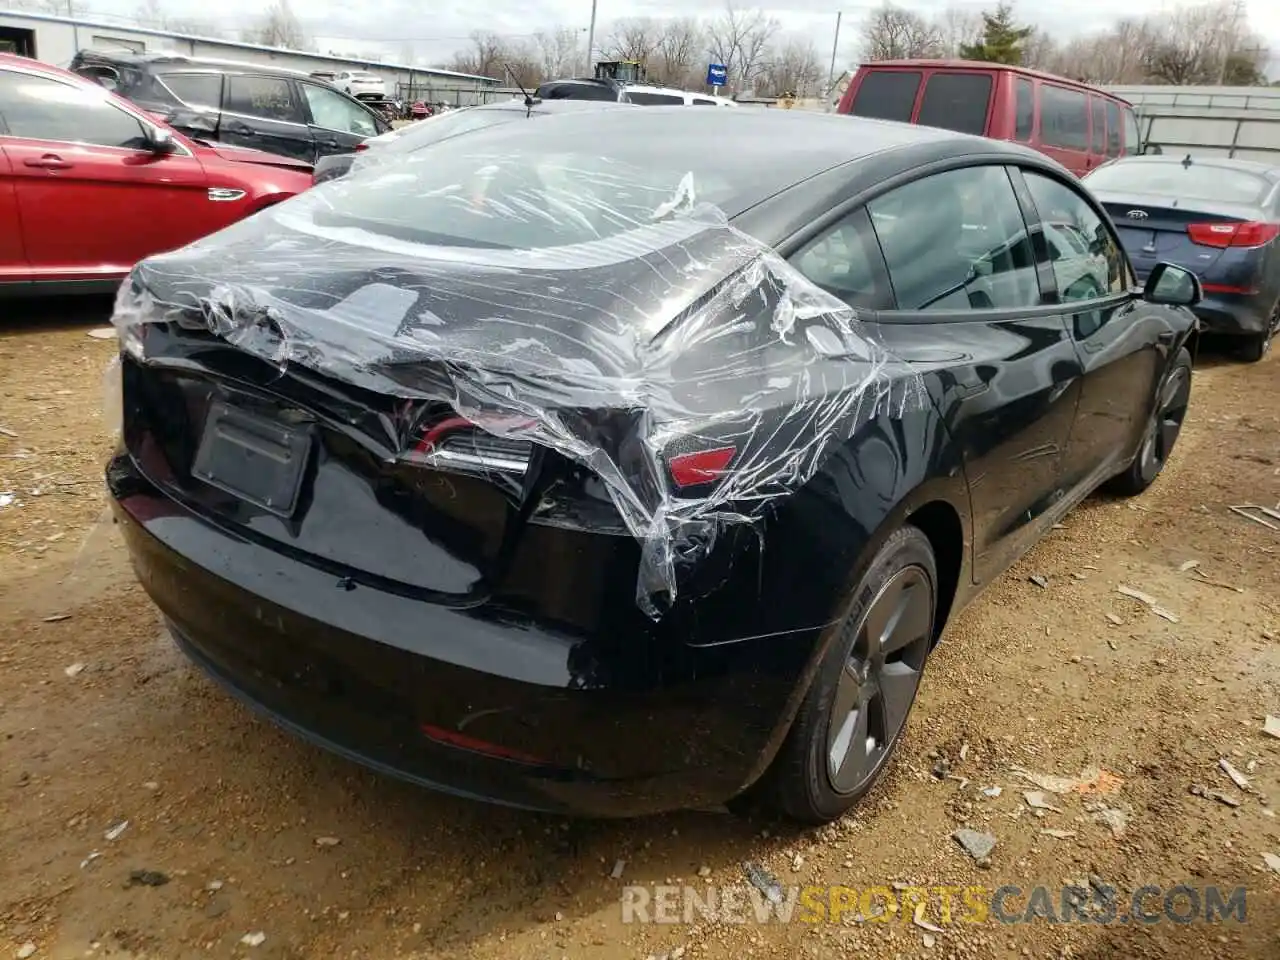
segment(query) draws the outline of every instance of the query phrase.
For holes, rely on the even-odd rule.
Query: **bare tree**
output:
[[[456,53],[450,64],[450,69],[464,73],[497,78],[505,78],[503,65],[507,57],[507,50],[503,39],[493,32],[477,31],[471,34],[470,48]]]
[[[864,60],[936,58],[944,54],[942,35],[940,28],[915,12],[896,7],[888,3],[869,15],[863,25],[862,54]]]
[[[67,17],[80,16],[87,12],[85,6],[76,0],[10,0],[6,5],[9,9],[23,10]]]
[[[774,51],[771,59],[762,72],[759,84],[760,92],[771,95],[780,96],[787,94],[800,98],[806,98],[815,95],[825,78],[821,61],[816,49],[811,41],[792,37]]]
[[[659,82],[686,88],[700,86],[705,79],[705,52],[707,48],[705,31],[698,20],[690,18],[677,18],[665,23],[658,39],[656,70],[651,68],[649,76]]]
[[[723,13],[712,21],[707,28],[709,50],[716,61],[726,67],[729,87],[738,91],[751,89],[765,62],[765,55],[780,25],[777,20],[767,17],[763,10],[739,11],[729,0]]]
[[[640,17],[621,19],[615,23],[611,32],[602,47],[604,53],[611,59],[647,63],[659,48],[664,25],[651,18]]]
[[[951,7],[944,10],[934,18],[933,23],[936,30],[942,56],[952,58],[959,57],[961,48],[973,44],[983,33],[983,21],[980,13],[975,10],[956,7]]]
[[[293,11],[288,0],[275,0],[258,23],[245,29],[241,34],[244,41],[272,47],[301,50],[308,48],[309,42],[301,23]]]
[[[533,42],[536,51],[541,77],[547,79],[564,77],[573,74],[576,65],[580,62],[580,48],[579,31],[565,26],[548,32],[540,32],[534,35]]]

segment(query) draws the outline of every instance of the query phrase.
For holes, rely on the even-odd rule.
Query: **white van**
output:
[[[692,105],[737,107],[737,103],[728,98],[670,88],[634,84],[625,86],[626,95],[632,103],[643,105]]]

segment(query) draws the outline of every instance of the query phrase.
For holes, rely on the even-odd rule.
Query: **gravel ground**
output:
[[[1228,505],[1280,501],[1280,359],[1248,367],[1209,355],[1198,361],[1191,418],[1167,474],[1137,501],[1090,500],[953,623],[929,671],[892,774],[851,817],[816,833],[715,813],[688,813],[630,822],[571,822],[453,800],[391,781],[309,747],[253,717],[190,667],[166,640],[105,515],[99,475],[110,444],[102,418],[102,375],[115,344],[90,337],[109,304],[48,304],[0,321],[0,491],[17,495],[0,517],[0,957],[249,957],[690,958],[801,957],[1270,958],[1280,956],[1280,874],[1261,855],[1280,851],[1272,800],[1280,797],[1280,741],[1262,734],[1264,715],[1280,713],[1280,534],[1228,512]],[[877,923],[849,912],[838,922],[624,923],[619,901],[625,884],[744,889],[743,861],[756,861],[786,885],[1052,886],[1105,881],[1127,893],[1145,884],[1248,887],[1246,923],[947,923],[932,900],[919,927],[900,911]],[[1055,809],[1034,811],[1018,768],[1062,777],[1103,770],[1080,789],[1033,798]],[[989,862],[977,864],[951,836],[965,826],[997,837]],[[1149,594],[1174,622],[1116,590],[1124,584]],[[1218,763],[1224,757],[1250,784],[1234,785]],[[1239,804],[1191,793],[1194,784]]]

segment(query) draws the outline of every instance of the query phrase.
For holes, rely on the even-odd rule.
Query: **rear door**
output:
[[[859,309],[878,309],[881,298],[874,296],[877,272],[887,270],[891,308],[874,314],[887,351],[922,371],[939,370],[937,405],[963,461],[970,488],[975,579],[983,583],[1001,571],[1041,533],[1061,498],[1062,457],[1072,429],[1080,385],[1080,365],[1062,315],[1044,304],[1033,245],[1006,167],[985,164],[924,176],[870,200],[866,205],[867,229],[859,227],[856,214],[802,248],[790,262],[815,283]],[[859,246],[872,247],[871,267]],[[870,239],[861,245],[857,237],[870,231]]]
[[[116,104],[101,87],[0,69],[0,111],[8,131],[1,142],[10,167],[26,256],[37,279],[90,279],[121,274],[145,256],[181,246],[213,228],[205,174],[198,160],[182,144],[174,154],[159,155],[144,148],[145,130],[142,121]]]
[[[989,71],[965,71],[961,72],[933,71],[927,76],[914,120],[919,125],[931,126],[979,136],[987,133],[990,108],[995,92],[995,74]]]
[[[1130,293],[1132,279],[1121,247],[1105,219],[1080,188],[1042,172],[1023,170],[1020,175],[1026,186],[1027,220],[1039,225],[1045,241],[1038,258],[1050,268],[1056,302],[1061,302],[1084,375],[1077,415],[1063,461],[1063,485],[1068,492],[1095,485],[1120,466],[1136,449],[1163,362],[1162,351],[1173,338],[1157,314],[1148,315],[1139,310]]]
[[[362,106],[330,87],[299,80],[298,86],[302,93],[311,135],[316,147],[317,157],[352,152],[367,139],[376,136],[381,132],[372,114]]]
[[[1039,142],[1035,145],[1044,153],[1061,163],[1079,177],[1090,170],[1090,112],[1088,95],[1083,91],[1062,86],[1046,81],[1037,81],[1039,100]]]
[[[915,70],[863,68],[847,112],[856,116],[902,122],[911,122],[920,88],[923,82],[923,71]]]
[[[218,137],[222,142],[257,149],[314,164],[316,152],[301,96],[294,83],[286,77],[246,74],[227,74]]]

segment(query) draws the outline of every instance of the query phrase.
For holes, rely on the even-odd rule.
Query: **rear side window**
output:
[[[1126,107],[1122,109],[1123,115],[1124,137],[1124,153],[1135,155],[1140,152],[1140,136],[1135,116],[1132,110]]]
[[[291,84],[286,79],[274,77],[232,75],[227,77],[227,96],[225,109],[231,112],[269,120],[299,123],[305,122],[299,106],[294,100]]]
[[[217,109],[221,96],[222,76],[218,74],[187,74],[171,73],[161,75],[162,82],[179,101],[188,106]]]
[[[700,98],[692,98],[692,105],[701,105],[718,106],[717,102],[712,100]]]
[[[1020,77],[1016,82],[1016,93],[1015,140],[1022,142],[1029,142],[1032,138],[1034,127],[1034,97],[1032,81]]]
[[[866,205],[887,264],[898,308],[910,311],[1000,309],[1038,305],[1041,298],[1034,253],[1016,196],[1003,166],[982,166],[944,172],[923,178],[897,188]]]
[[[1105,103],[1100,97],[1090,97],[1091,109],[1091,152],[1100,155],[1104,153],[1106,148],[1106,128]]]
[[[1121,152],[1121,126],[1120,111],[1118,105],[1112,101],[1106,101],[1107,129],[1107,143],[1106,156],[1111,157],[1118,157]]]
[[[628,91],[628,97],[634,103],[644,105],[684,105],[685,102],[683,96],[639,91]]]
[[[980,136],[985,132],[988,106],[992,87],[991,74],[971,73],[958,74],[934,73],[927,82],[917,119],[918,124],[942,128]]]
[[[916,97],[922,77],[920,72],[888,70],[871,70],[864,75],[851,106],[851,114],[861,117],[910,122]]]
[[[1044,145],[1083,151],[1089,149],[1088,124],[1088,97],[1082,92],[1070,90],[1043,82],[1040,87],[1041,93],[1041,140]]]

